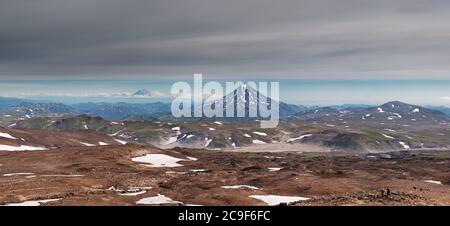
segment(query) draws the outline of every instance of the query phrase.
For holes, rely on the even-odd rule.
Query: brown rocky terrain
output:
[[[423,152],[396,158],[370,158],[360,155],[341,153],[252,153],[186,149],[177,148],[169,150],[163,150],[152,147],[130,144],[87,147],[65,147],[47,150],[14,152],[0,151],[0,204],[16,203],[33,200],[58,199],[41,205],[136,205],[139,200],[161,194],[175,201],[169,205],[267,205],[262,201],[248,196],[255,195],[268,195],[297,196],[311,199],[305,201],[294,202],[290,205],[450,205],[450,156],[448,152],[440,151]],[[176,167],[154,167],[131,160],[147,154],[162,154],[181,159]],[[247,185],[252,187],[232,189],[223,186]],[[381,197],[381,190],[390,189],[390,195]]]

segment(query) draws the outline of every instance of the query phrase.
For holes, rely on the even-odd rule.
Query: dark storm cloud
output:
[[[203,0],[158,1],[88,0],[71,1],[63,0],[2,0],[0,4],[0,78],[6,79],[39,78],[123,78],[129,76],[136,78],[160,78],[189,76],[194,72],[202,72],[211,77],[220,77],[225,75],[254,77],[319,78],[370,78],[374,77],[415,78],[426,76],[436,78],[449,78],[450,46],[449,1],[411,0],[354,0],[278,1],[256,0],[225,1]]]

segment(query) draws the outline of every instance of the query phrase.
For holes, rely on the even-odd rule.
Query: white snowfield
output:
[[[45,203],[58,201],[62,199],[42,199],[40,200],[36,200],[26,201],[18,203],[12,203],[6,204],[3,206],[40,206],[40,205]]]
[[[24,145],[16,146],[4,145],[0,144],[0,151],[32,151],[43,150],[47,150],[47,148],[40,147],[36,147]]]
[[[183,165],[177,163],[180,161],[184,161],[187,159],[182,159],[163,154],[146,154],[148,155],[132,158],[132,162],[133,161],[141,163],[145,163],[150,164],[146,166],[155,167],[178,167]]]
[[[303,139],[303,138],[312,136],[314,134],[306,134],[295,138],[291,138],[286,141],[288,142],[294,142],[294,141]]]
[[[109,145],[107,143],[103,142],[99,142],[97,143],[101,146],[104,146]]]
[[[149,197],[141,199],[136,202],[136,204],[152,205],[169,204],[182,204],[182,202],[175,201],[170,198],[160,194],[157,194],[157,196]]]
[[[11,139],[16,139],[18,138],[14,137],[11,135],[7,133],[0,132],[0,137]]]
[[[429,180],[424,180],[424,182],[431,183],[435,184],[442,185],[442,182],[441,181]]]
[[[253,133],[257,135],[263,136],[267,136],[267,133],[260,132],[254,131]]]
[[[248,185],[233,185],[231,186],[221,186],[221,188],[228,189],[250,189],[259,190],[259,188],[254,186]]]
[[[286,203],[288,204],[294,202],[301,201],[305,201],[311,199],[309,198],[294,196],[288,196],[268,195],[252,195],[248,197],[257,199],[262,201],[266,203],[271,206],[273,206],[278,205],[282,203]]]

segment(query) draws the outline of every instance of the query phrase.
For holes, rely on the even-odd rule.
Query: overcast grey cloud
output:
[[[212,0],[160,0],[156,1],[120,0],[1,0],[0,5],[0,79],[61,79],[174,78],[190,76],[195,72],[201,72],[210,78],[232,77],[263,78],[379,78],[412,79],[421,78],[450,79],[450,2],[446,0],[296,0],[289,1],[245,0],[216,1]]]

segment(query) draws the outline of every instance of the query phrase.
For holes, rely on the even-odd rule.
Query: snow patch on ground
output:
[[[183,165],[177,163],[177,162],[185,160],[162,154],[146,154],[148,155],[132,158],[132,162],[133,161],[141,163],[145,163],[150,164],[146,166],[155,167],[178,167]]]
[[[396,139],[394,137],[384,134],[382,134],[383,136],[389,139]]]
[[[259,140],[253,140],[252,143],[255,144],[268,144],[266,142]]]
[[[250,138],[252,137],[248,134],[246,133],[245,133],[244,136]]]
[[[270,167],[268,168],[269,172],[273,172],[278,171],[282,169],[281,167]]]
[[[6,204],[3,206],[40,206],[40,205],[45,203],[58,201],[62,199],[42,199],[40,200],[36,200],[26,201],[18,203],[12,203]]]
[[[259,188],[254,186],[246,185],[233,185],[231,186],[221,186],[221,188],[228,189],[250,189],[259,190]]]
[[[2,145],[0,143],[0,151],[32,151],[41,150],[45,150],[48,148],[39,147],[35,147],[23,145],[18,146]]]
[[[84,177],[84,175],[80,174],[50,174],[46,175],[40,175],[43,177]]]
[[[403,117],[398,113],[391,113],[394,114],[396,117],[401,118]]]
[[[136,204],[152,205],[169,204],[182,204],[181,202],[175,201],[174,201],[170,198],[160,194],[157,194],[157,196],[149,197],[141,199],[136,202]]]
[[[262,201],[266,203],[271,206],[280,205],[278,204],[285,203],[290,203],[300,201],[305,201],[311,199],[309,198],[294,196],[288,196],[268,195],[252,195],[248,197],[257,199]]]
[[[104,146],[109,145],[107,143],[103,142],[98,142],[99,145]]]
[[[96,146],[96,145],[88,143],[80,142],[82,144],[86,146]]]
[[[223,123],[219,121],[215,121],[214,123],[218,125],[223,125]]]
[[[204,147],[208,147],[209,145],[212,141],[212,139],[208,139],[206,136],[205,139],[206,142]]]
[[[4,177],[19,176],[34,175],[34,173],[30,173],[25,172],[21,173],[15,173],[3,174]]]
[[[11,139],[18,139],[16,138],[11,135],[7,133],[0,132],[0,137]]]
[[[267,133],[260,132],[254,131],[253,133],[257,135],[263,136],[267,136]]]
[[[165,145],[169,145],[176,142],[177,141],[177,137],[170,137],[167,141],[162,144]]]
[[[172,130],[175,131],[180,131],[180,127],[176,126],[178,127],[173,127]]]
[[[116,139],[113,139],[116,141],[122,144],[123,145],[127,144],[127,142],[125,141],[120,140]]]
[[[192,169],[189,171],[194,172],[205,172],[208,170],[204,169]]]
[[[146,193],[147,191],[144,190],[144,191],[131,192],[121,193],[118,195],[125,196],[136,196],[141,195]]]
[[[193,161],[197,161],[198,159],[194,157],[191,157],[187,156],[187,159]]]
[[[294,141],[303,139],[303,138],[312,136],[314,134],[305,134],[307,135],[302,135],[298,137],[294,138],[291,138],[286,141],[288,142],[294,142]]]
[[[441,181],[429,180],[425,180],[424,182],[436,184],[442,185],[442,182]]]
[[[399,144],[403,146],[403,148],[407,149],[411,149],[409,148],[411,147],[404,142],[400,141]]]

